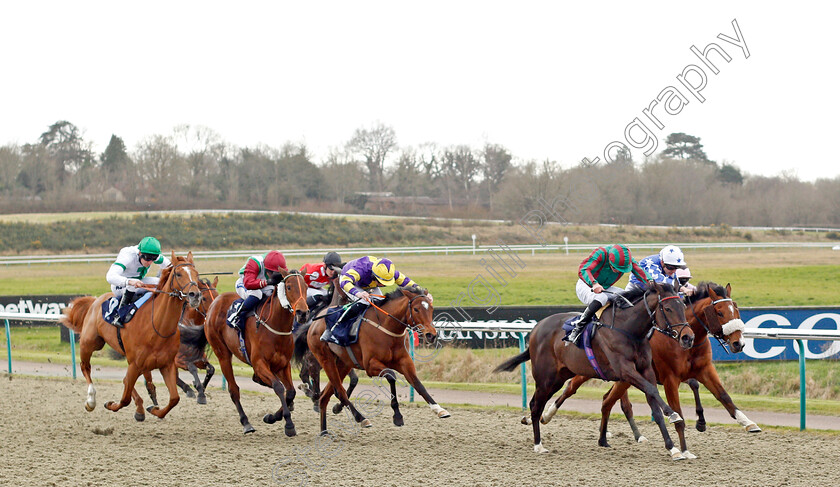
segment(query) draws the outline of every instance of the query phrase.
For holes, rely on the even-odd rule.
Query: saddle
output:
[[[120,300],[113,296],[108,300],[104,301],[101,308],[103,320],[112,325],[118,315],[123,326],[130,321],[138,309],[150,299],[153,293],[147,292],[131,303],[120,308],[119,306]]]
[[[354,303],[345,310],[340,307],[329,309],[325,318],[327,327],[332,329],[332,334],[328,341],[344,347],[354,344],[358,342],[358,333],[364,314],[368,307],[367,303]]]

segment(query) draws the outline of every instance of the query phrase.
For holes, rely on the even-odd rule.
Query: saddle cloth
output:
[[[138,309],[150,299],[153,293],[147,292],[131,303],[121,308],[118,307],[120,300],[112,296],[110,299],[103,302],[101,310],[103,319],[111,325],[118,315],[122,324],[124,324],[130,321],[137,309]]]
[[[346,311],[340,307],[328,309],[326,317],[326,326],[332,329],[332,334],[328,341],[343,347],[357,343],[358,339],[358,331],[365,312],[368,306],[357,303],[348,308]]]

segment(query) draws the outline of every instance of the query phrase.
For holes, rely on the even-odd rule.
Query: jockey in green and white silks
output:
[[[148,291],[143,288],[143,284],[155,285],[159,283],[160,272],[155,277],[146,275],[152,263],[158,264],[162,269],[171,265],[170,260],[161,254],[160,242],[155,237],[144,237],[137,246],[124,247],[120,251],[115,261],[110,267],[106,275],[106,280],[110,285],[115,297],[120,300],[120,307],[130,304],[136,298]],[[118,320],[114,325],[121,326]]]

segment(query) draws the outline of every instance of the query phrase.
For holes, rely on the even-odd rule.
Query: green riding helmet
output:
[[[619,272],[624,273],[630,272],[632,269],[632,258],[629,250],[624,245],[616,244],[611,247],[608,251],[608,259],[609,263],[613,269]]]
[[[161,245],[159,241],[154,237],[144,237],[140,242],[138,246],[140,253],[158,256],[161,254]]]

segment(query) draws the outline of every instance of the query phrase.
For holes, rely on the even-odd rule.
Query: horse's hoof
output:
[[[150,406],[146,408],[146,411],[153,414],[153,410],[155,409],[155,406]]]
[[[394,416],[393,421],[394,425],[400,427],[404,425],[404,420],[402,416]]]
[[[707,428],[707,426],[705,422],[698,422],[697,421],[696,426],[697,431],[701,432],[705,432]]]
[[[368,428],[372,427],[372,423],[369,419],[365,418],[360,422],[360,426],[363,428]]]
[[[332,437],[333,435],[327,430],[322,430],[319,435],[319,436],[324,437]]]
[[[145,419],[145,414],[142,414],[138,412],[135,412],[134,417],[134,419],[138,422],[143,422]]]
[[[320,413],[320,409],[319,404],[315,403],[313,405],[313,410],[318,413]]]
[[[109,401],[105,403],[104,402],[104,407],[109,410],[111,410],[111,405],[115,404],[114,403],[114,401]]]
[[[95,402],[94,404],[90,404],[86,402],[85,401],[84,406],[86,411],[88,412],[92,412],[95,408]]]
[[[540,454],[549,453],[549,450],[545,448],[540,443],[534,445],[534,452],[538,453]]]
[[[691,460],[691,459],[695,459],[698,457],[697,456],[693,454],[688,450],[686,450],[682,452],[683,458]]]
[[[521,419],[521,424],[526,425],[531,425],[532,423],[531,417],[529,416],[523,416]]]
[[[285,433],[287,437],[292,437],[296,436],[296,430],[294,426],[295,425],[287,425],[284,429],[284,433]]]
[[[641,435],[636,439],[637,443],[644,443],[648,442],[648,440],[645,436]]]
[[[185,392],[186,397],[189,398],[193,398],[195,397],[195,393],[190,389],[187,389]]]
[[[451,416],[449,412],[444,409],[442,409],[437,412],[437,417],[441,419],[445,418],[449,418]]]
[[[673,424],[673,423],[682,422],[683,420],[677,412],[673,412],[669,417],[669,422]]]
[[[268,424],[273,424],[277,421],[276,420],[273,415],[273,414],[268,413],[270,414],[266,414],[263,418],[263,421]]]
[[[670,455],[672,460],[675,461],[685,460],[687,458],[682,455],[682,454],[678,448],[674,447],[670,450]]]
[[[602,441],[599,438],[598,444],[599,446],[607,448],[612,448],[606,440]]]
[[[755,424],[751,424],[745,427],[745,428],[747,432],[752,433],[758,433],[762,431],[760,427],[759,427]]]
[[[203,394],[199,394],[197,397],[197,403],[200,404],[204,405],[207,404],[207,400],[205,395]]]
[[[344,406],[340,403],[335,405],[334,406],[332,409],[333,414],[338,414],[342,411],[343,407]]]
[[[250,423],[246,423],[243,427],[244,431],[242,432],[246,435],[250,433],[254,433],[256,431]]]

